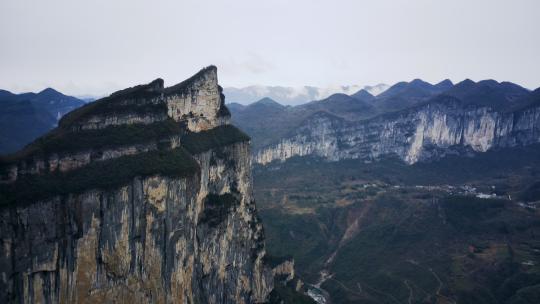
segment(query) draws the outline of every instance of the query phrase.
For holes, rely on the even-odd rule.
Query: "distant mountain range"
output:
[[[269,255],[293,255],[299,273],[311,287],[311,292],[327,300],[318,303],[538,303],[540,292],[539,249],[540,192],[540,88],[532,91],[509,82],[463,80],[455,85],[448,79],[434,85],[417,78],[409,82],[399,82],[377,96],[363,89],[348,95],[341,93],[297,106],[285,106],[267,97],[249,105],[229,104],[233,122],[252,137],[254,173],[254,193],[265,228]]]
[[[89,95],[83,95],[76,97],[66,95],[51,88],[48,88],[38,93],[26,93],[16,94],[6,90],[0,90],[0,116],[1,120],[0,125],[0,154],[6,154],[16,151],[56,126],[59,119],[67,113],[89,102],[95,101],[96,97]],[[384,83],[373,86],[346,86],[322,88],[310,87],[295,88],[287,87],[254,86],[240,89],[234,88],[226,88],[225,92],[228,102],[236,101],[242,103],[250,103],[266,97],[270,97],[284,103],[297,104],[304,103],[318,99],[322,96],[327,97],[332,93],[343,92],[350,94],[361,89],[376,95],[388,88]],[[231,107],[242,106],[239,104],[232,104]]]
[[[408,82],[399,82],[375,97],[364,89],[350,95],[334,94],[325,99],[311,102],[294,107],[281,105],[267,98],[247,106],[231,105],[233,121],[251,136],[255,150],[255,163],[265,164],[275,160],[285,160],[294,156],[317,156],[332,160],[352,158],[371,160],[387,155],[395,155],[409,163],[438,158],[450,153],[454,154],[468,151],[481,152],[496,148],[529,145],[540,141],[540,93],[538,89],[532,92],[516,84],[491,80],[475,82],[468,79],[454,85],[449,79],[436,84],[431,84],[419,79]]]
[[[444,80],[436,84],[431,84],[420,79],[416,79],[409,82],[399,82],[391,86],[381,84],[374,86],[345,86],[329,88],[303,87],[299,88],[287,87],[253,86],[240,89],[226,87],[224,91],[229,108],[233,114],[232,121],[246,131],[252,138],[255,151],[263,147],[277,143],[313,118],[316,113],[322,112],[350,121],[360,121],[376,117],[386,113],[402,111],[420,105],[441,94],[452,96],[467,104],[489,107],[496,110],[507,111],[518,109],[524,105],[536,102],[535,93],[509,82],[497,82],[493,80],[487,80],[476,82],[467,79],[455,85],[449,80]],[[16,94],[0,89],[0,118],[2,118],[0,136],[0,154],[6,154],[17,150],[54,127],[62,116],[68,112],[92,101],[65,95],[49,87],[38,93],[28,93]],[[260,96],[257,102],[248,102]],[[322,99],[317,96],[327,96]],[[300,104],[293,106],[289,104]]]
[[[74,97],[65,95],[51,88],[48,88],[38,93],[27,93],[17,94],[4,90],[0,90],[0,154],[4,154],[14,152],[56,126],[59,119],[65,114],[85,104],[84,101]]]
[[[284,105],[299,105],[310,101],[323,99],[328,97],[333,94],[340,93],[350,95],[360,90],[364,90],[375,96],[380,94],[390,87],[383,83],[372,86],[363,86],[357,85],[325,87],[324,88],[311,86],[295,87],[273,86],[250,86],[242,88],[227,87],[223,89],[227,99],[227,103],[237,103],[246,105],[257,101],[265,97],[270,98]]]

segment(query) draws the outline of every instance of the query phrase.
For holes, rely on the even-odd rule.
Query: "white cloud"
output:
[[[234,0],[228,1],[192,0],[172,1],[117,0],[113,1],[31,0],[24,1],[0,0],[0,87],[10,89],[21,87],[37,91],[44,86],[65,87],[71,94],[108,93],[112,82],[120,88],[162,77],[169,84],[181,81],[205,65],[217,64],[220,69],[220,81],[227,86],[244,86],[256,84],[293,86],[312,85],[322,87],[352,83],[389,83],[416,78],[434,82],[446,78],[458,81],[464,78],[510,80],[532,88],[540,86],[540,38],[540,19],[536,17],[540,8],[540,1],[469,0],[443,1],[417,0],[403,1],[399,0],[363,1],[351,0],[321,1],[317,0],[271,1]]]

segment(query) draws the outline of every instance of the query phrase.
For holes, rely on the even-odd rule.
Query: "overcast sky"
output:
[[[458,81],[468,78],[477,80],[489,78],[512,81],[532,89],[540,86],[540,0],[460,0],[444,1],[428,0],[360,1],[274,0],[268,1],[246,0],[143,1],[135,0],[0,0],[0,87],[17,92],[39,90],[50,86],[70,94],[108,94],[117,89],[149,81],[158,77],[164,78],[167,86],[189,77],[205,65],[218,65],[220,82],[225,86],[245,86],[254,84],[295,86],[304,85],[326,86],[331,85],[391,83],[418,77],[434,83],[446,78]]]

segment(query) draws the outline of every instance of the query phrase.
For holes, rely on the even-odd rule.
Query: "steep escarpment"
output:
[[[316,113],[307,119],[289,135],[274,144],[261,149],[254,154],[254,162],[261,164],[266,164],[276,160],[282,161],[294,156],[310,155],[323,157],[329,160],[354,159],[373,160],[385,155],[396,155],[409,164],[439,158],[447,154],[463,153],[468,151],[483,152],[492,149],[527,145],[540,142],[540,106],[536,100],[527,106],[510,111],[493,109],[492,107],[466,103],[452,96],[440,95],[425,103],[402,111],[384,114],[367,120],[351,121],[323,112]]]
[[[118,92],[68,114],[59,122],[59,127],[16,154],[1,159],[0,210],[0,301],[34,303],[95,303],[119,301],[137,303],[244,303],[265,302],[273,286],[273,272],[265,262],[264,232],[256,211],[251,188],[250,153],[249,138],[229,123],[230,115],[224,104],[224,97],[217,82],[217,69],[209,66],[181,84],[165,88],[162,80]]]

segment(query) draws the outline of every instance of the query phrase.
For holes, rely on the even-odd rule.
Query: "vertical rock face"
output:
[[[224,115],[216,115],[222,111],[227,111],[222,103],[223,99],[222,88],[218,86],[217,78],[217,74],[211,70],[204,71],[197,77],[192,78],[175,86],[168,88],[165,92],[165,98],[167,105],[168,115],[177,121],[188,120],[188,128],[193,131],[197,131],[207,130],[220,125],[228,123],[228,116]],[[187,85],[189,85],[188,89],[182,89]]]
[[[395,155],[409,164],[438,158],[448,154],[456,154],[465,151],[485,152],[491,149],[535,144],[540,142],[540,107],[533,106],[512,112],[497,111],[485,106],[464,105],[453,97],[444,96],[430,103],[395,113],[387,114],[367,120],[351,122],[327,113],[317,113],[304,122],[291,136],[284,138],[277,143],[257,151],[254,156],[254,162],[264,165],[275,160],[283,161],[294,156],[314,155],[333,161],[352,158],[370,160],[386,155]]]
[[[273,287],[273,273],[265,264],[264,233],[257,215],[252,193],[249,138],[228,124],[229,117],[217,79],[215,66],[203,70],[186,82],[164,89],[162,80],[119,92],[67,115],[58,130],[31,145],[19,155],[3,161],[4,170],[9,170],[41,160],[49,161],[59,155],[108,152],[108,159],[89,158],[83,163],[64,172],[43,170],[22,172],[18,177],[2,184],[0,190],[0,303],[98,303],[118,301],[128,303],[256,303],[265,301]],[[68,151],[50,151],[45,148],[53,138],[56,147],[60,147],[65,139],[77,145]],[[99,144],[73,141],[71,136],[92,139],[96,133],[110,142]],[[146,142],[157,143],[150,148],[133,150],[126,155],[124,147],[139,145]],[[125,142],[109,135],[119,131],[131,140]],[[160,123],[170,124],[164,133]]]

